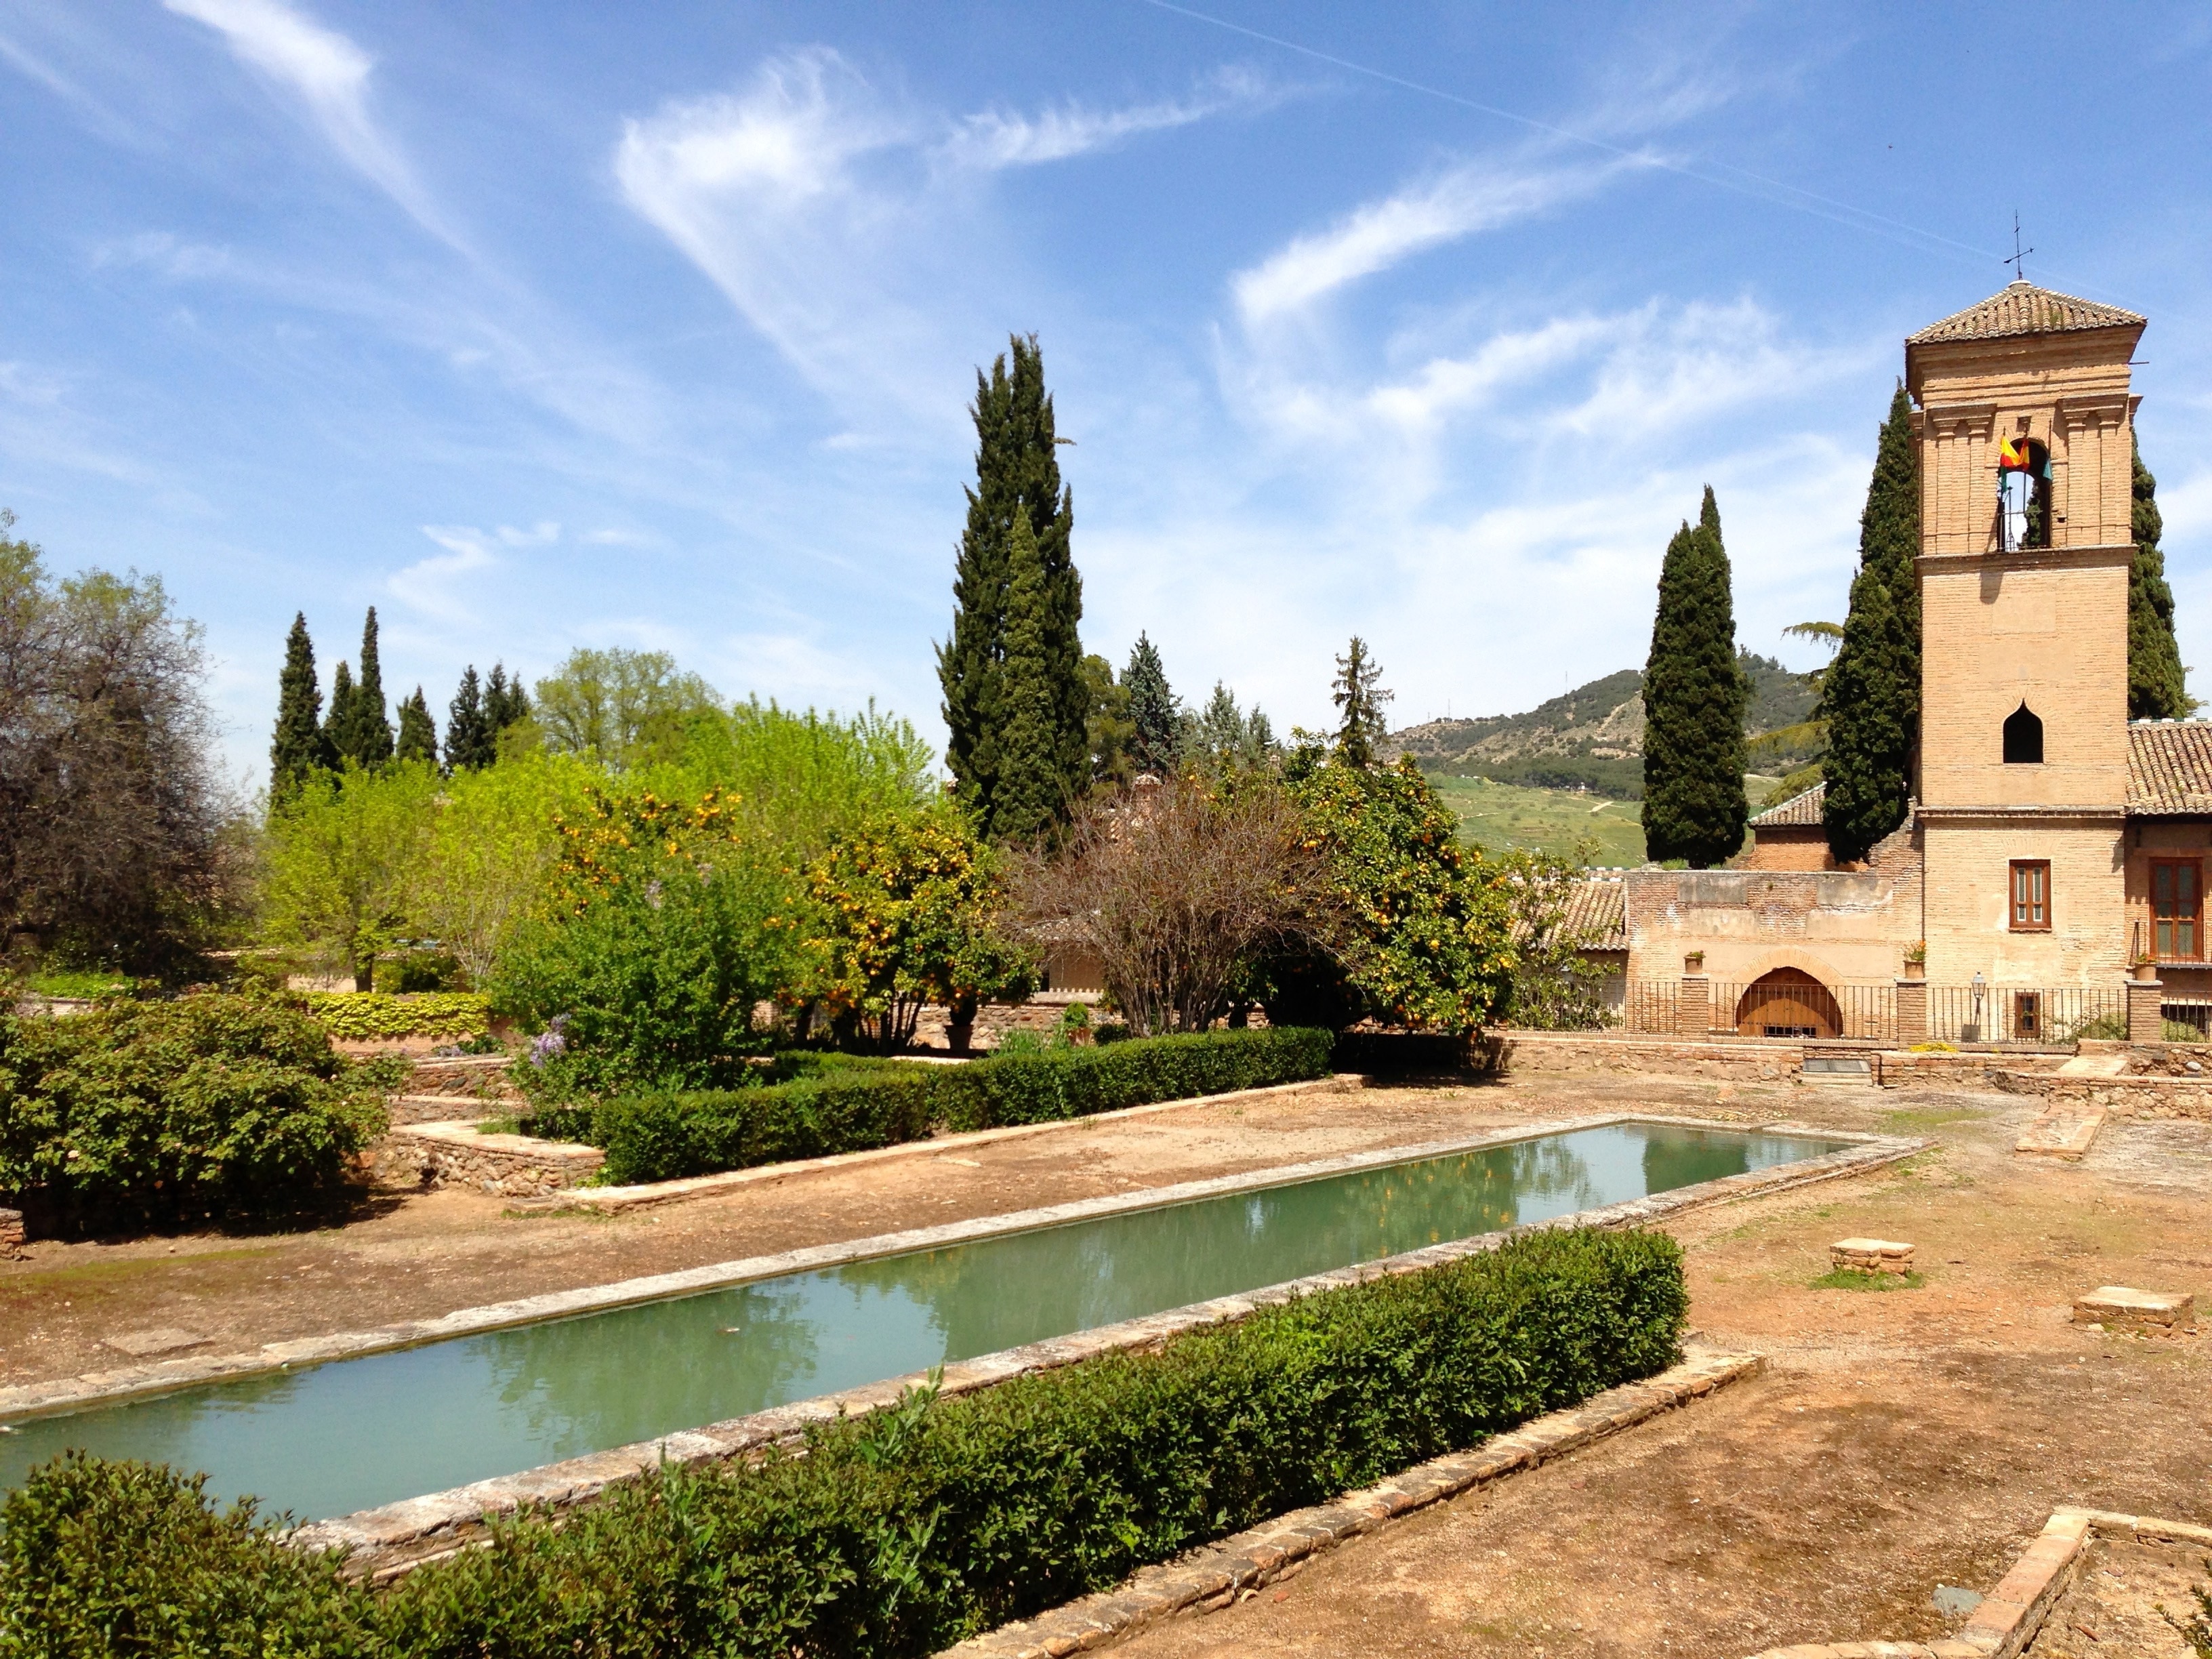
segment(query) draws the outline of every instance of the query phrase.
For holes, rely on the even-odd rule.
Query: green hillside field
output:
[[[1586,858],[1589,864],[1602,867],[1641,866],[1646,855],[1638,802],[1606,799],[1592,793],[1504,784],[1478,778],[1430,774],[1428,781],[1459,817],[1463,839],[1497,852],[1520,847]],[[1765,778],[1746,779],[1753,809],[1775,780]]]

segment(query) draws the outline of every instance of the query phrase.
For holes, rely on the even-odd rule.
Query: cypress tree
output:
[[[1048,594],[1040,552],[1025,514],[1018,514],[1011,526],[1006,641],[999,699],[1006,720],[999,742],[1000,768],[992,802],[988,831],[1000,841],[1025,842],[1034,839],[1053,823],[1066,799],[1066,786],[1058,751],[1057,706],[1049,670],[1047,641]]]
[[[284,664],[280,672],[279,706],[270,753],[270,799],[288,798],[315,768],[331,765],[333,757],[321,726],[321,699],[312,643],[302,613],[297,613],[288,636]]]
[[[471,664],[465,671],[456,695],[451,702],[445,742],[445,756],[447,770],[455,772],[479,769],[491,763],[495,757],[492,733],[486,720],[477,672]]]
[[[2133,720],[2185,719],[2196,707],[2187,692],[2173,626],[2174,600],[2166,577],[2160,542],[2163,519],[2154,500],[2155,479],[2142,462],[2138,440],[2132,458],[2131,538],[2136,546],[2130,566],[2128,621],[2129,719]]]
[[[1388,732],[1382,708],[1395,694],[1380,688],[1381,665],[1371,661],[1364,641],[1355,635],[1350,641],[1346,655],[1335,659],[1339,672],[1333,685],[1332,698],[1341,713],[1336,739],[1337,750],[1348,763],[1361,767],[1370,765]]]
[[[399,703],[396,757],[402,761],[419,761],[436,764],[438,761],[438,742],[434,723],[419,684],[410,697]]]
[[[1921,626],[1917,567],[1920,540],[1920,483],[1917,446],[1911,431],[1910,400],[1900,384],[1881,429],[1862,523],[1860,571],[1854,580],[1844,637],[1822,684],[1818,715],[1829,724],[1823,813],[1832,853],[1840,861],[1856,861],[1904,822],[1910,809],[1912,757],[1919,722]],[[1864,619],[1858,614],[1863,605],[1874,607]]]
[[[495,757],[497,736],[501,731],[531,716],[531,705],[519,674],[511,683],[505,674],[503,663],[496,663],[484,688],[483,710],[484,721],[493,744],[493,751]]]
[[[336,767],[353,753],[353,708],[356,695],[355,683],[349,663],[342,659],[336,666],[330,702],[322,730],[325,744],[331,755],[330,765]]]
[[[1165,778],[1174,771],[1178,756],[1181,723],[1176,701],[1165,675],[1162,658],[1146,634],[1141,632],[1121,678],[1127,701],[1127,716],[1135,729],[1129,748],[1136,771]]]
[[[1680,858],[1699,869],[1723,861],[1741,848],[1748,813],[1744,793],[1745,743],[1743,726],[1750,687],[1736,660],[1730,575],[1714,493],[1707,486],[1697,528],[1685,523],[1671,540],[1663,562],[1644,691],[1645,707],[1644,823],[1650,857],[1660,860]]]
[[[1053,700],[1053,752],[1066,801],[1079,795],[1088,772],[1088,690],[1080,665],[1081,584],[1071,553],[1072,495],[1060,479],[1053,402],[1045,390],[1041,352],[1034,336],[1010,339],[1012,362],[1000,356],[988,377],[979,369],[973,417],[977,433],[976,483],[966,491],[969,519],[956,558],[953,629],[937,653],[949,739],[946,758],[961,793],[988,819],[1002,764],[1003,676],[1011,580],[1011,530],[1017,512],[1027,517],[1043,574],[1043,651]]]
[[[1910,793],[1911,736],[1915,707],[1901,665],[1910,654],[1910,641],[1878,568],[1863,563],[1853,582],[1842,645],[1823,682],[1820,707],[1831,710],[1823,811],[1831,851],[1838,862],[1856,862],[1903,822]]]
[[[351,729],[355,735],[355,746],[350,751],[366,769],[379,766],[391,759],[393,752],[393,732],[386,714],[386,703],[381,684],[378,617],[374,606],[367,611],[360,659],[359,676],[354,698]]]

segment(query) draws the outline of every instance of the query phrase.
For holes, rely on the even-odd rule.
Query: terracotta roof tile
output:
[[[1824,823],[1822,807],[1826,787],[1823,781],[1749,819],[1749,826],[1754,830],[1764,828],[1819,826]]]
[[[2129,726],[2130,763],[2128,811],[2141,814],[2212,814],[2212,720],[2139,722]]]
[[[2142,327],[2147,319],[2134,313],[2016,282],[1984,301],[1928,326],[1907,337],[1906,345],[1995,338],[2013,336],[2125,326]]]
[[[1580,880],[1572,890],[1562,924],[1563,932],[1577,940],[1581,949],[1624,951],[1628,948],[1625,930],[1624,885],[1618,878],[1595,878]]]

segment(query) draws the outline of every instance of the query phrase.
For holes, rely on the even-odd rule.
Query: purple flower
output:
[[[556,1017],[550,1024],[547,1029],[532,1040],[528,1058],[532,1066],[542,1067],[553,1058],[564,1054],[567,1047],[565,1031],[568,1018],[565,1013]]]

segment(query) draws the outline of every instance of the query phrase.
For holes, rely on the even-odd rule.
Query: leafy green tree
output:
[[[1130,715],[1130,697],[1127,686],[1116,683],[1110,663],[1104,657],[1091,653],[1083,659],[1082,668],[1087,683],[1088,736],[1091,781],[1094,786],[1118,787],[1129,781],[1135,770],[1132,755],[1136,727]]]
[[[815,922],[805,945],[811,968],[804,991],[828,1005],[833,1021],[878,1052],[895,1053],[911,1042],[922,1006],[933,1003],[950,1009],[956,1029],[971,1023],[980,1002],[1026,996],[1035,983],[1034,963],[998,929],[1007,901],[999,857],[975,837],[952,805],[939,804],[921,811],[884,814],[839,836],[806,872]]]
[[[1683,525],[1670,542],[1663,563],[1644,692],[1645,708],[1644,822],[1649,855],[1656,861],[1679,858],[1700,869],[1723,861],[1742,845],[1748,813],[1743,784],[1745,761],[1744,714],[1749,700],[1749,683],[1737,663],[1729,569],[1714,493],[1707,487],[1698,526]]]
[[[1336,750],[1351,766],[1371,765],[1388,734],[1383,708],[1395,694],[1381,688],[1382,666],[1370,659],[1364,641],[1354,635],[1346,655],[1336,659],[1338,672],[1332,689],[1332,699],[1340,714],[1335,739]]]
[[[607,767],[618,771],[681,756],[693,723],[718,717],[721,707],[719,695],[698,675],[680,670],[667,653],[580,648],[574,652],[555,675],[537,683],[535,720],[553,752],[595,753]]]
[[[279,682],[279,707],[270,754],[270,793],[273,800],[289,794],[314,769],[331,765],[335,757],[321,724],[322,702],[313,647],[302,612],[299,612],[288,635],[285,659]]]
[[[1409,757],[1389,766],[1355,763],[1340,748],[1328,757],[1310,746],[1293,756],[1285,772],[1286,786],[1304,819],[1307,840],[1325,860],[1328,896],[1342,920],[1335,946],[1328,954],[1287,957],[1277,967],[1266,1003],[1270,1024],[1348,1025],[1365,1017],[1417,1030],[1465,1034],[1483,1026],[1510,997],[1516,959],[1508,884],[1499,869],[1459,840],[1457,818]]]
[[[1602,989],[1608,970],[1591,964],[1583,953],[1592,941],[1570,925],[1572,901],[1594,850],[1585,846],[1574,855],[1512,848],[1495,859],[1510,911],[1516,957],[1509,1000],[1498,1013],[1500,1022],[1526,1030],[1600,1030],[1610,1022]]]
[[[994,841],[1026,842],[1034,840],[1056,820],[1067,804],[1067,785],[1056,726],[1056,702],[1047,653],[1045,574],[1026,514],[1015,514],[1009,539],[1010,581],[1000,696],[1003,724],[999,741],[1000,772],[990,799],[987,830]]]
[[[1823,811],[1832,851],[1838,861],[1854,862],[1904,822],[1911,805],[1912,751],[1917,738],[1920,698],[1920,614],[1917,569],[1920,540],[1920,476],[1909,399],[1900,385],[1881,430],[1862,523],[1860,569],[1852,584],[1850,614],[1835,641],[1836,658],[1822,675],[1817,716],[1826,725],[1828,754],[1820,771],[1827,784]]]
[[[907,721],[869,707],[851,717],[809,709],[801,714],[752,698],[716,720],[695,722],[681,760],[640,775],[644,786],[684,797],[720,787],[746,839],[775,849],[787,862],[802,863],[821,852],[836,835],[884,812],[919,809],[939,793],[932,751]]]
[[[270,814],[263,896],[264,932],[273,943],[313,947],[343,966],[361,992],[371,990],[376,956],[407,935],[442,781],[435,766],[420,762],[394,763],[373,774],[349,759],[342,772],[316,773]]]
[[[1141,631],[1122,676],[1122,687],[1127,696],[1130,720],[1134,728],[1129,755],[1137,771],[1165,778],[1175,770],[1180,750],[1181,727],[1179,706],[1167,678],[1160,655],[1146,634]]]
[[[349,688],[343,702],[334,689],[331,707],[331,739],[340,758],[351,758],[366,769],[374,769],[392,758],[393,738],[381,684],[378,620],[374,607],[369,607],[365,622],[358,678]]]
[[[483,685],[477,680],[477,665],[472,662],[461,672],[461,686],[446,707],[446,769],[456,775],[490,765],[498,752],[492,748],[491,727],[484,720]]]
[[[1831,851],[1840,863],[1863,860],[1875,844],[1904,822],[1911,790],[1911,722],[1917,702],[1898,665],[1911,654],[1902,619],[1896,611],[1878,568],[1863,564],[1853,583],[1843,642],[1823,682],[1822,708],[1829,721],[1828,752],[1823,769],[1826,787],[1822,807]]]
[[[422,687],[418,685],[410,697],[401,702],[395,756],[399,760],[427,762],[434,765],[438,762],[438,740],[434,721],[427,706]]]
[[[472,988],[490,985],[499,957],[534,906],[544,896],[563,843],[557,825],[582,821],[590,812],[592,788],[605,776],[586,758],[540,753],[499,765],[457,770],[447,785],[423,852],[408,911],[416,926],[453,955]]]
[[[1081,582],[1071,554],[1072,494],[1060,482],[1052,398],[1045,390],[1042,356],[1034,335],[1010,341],[1012,362],[999,356],[988,377],[979,370],[973,416],[978,437],[976,484],[968,489],[968,520],[956,561],[953,622],[950,637],[937,648],[944,716],[950,735],[946,759],[963,798],[982,821],[990,822],[1002,765],[1003,685],[1012,582],[1012,526],[1018,514],[1026,518],[1042,571],[1044,676],[1051,690],[1053,748],[1061,802],[1076,799],[1089,781],[1087,693],[1080,647]]]
[[[2155,479],[2142,462],[2138,440],[2132,456],[2131,535],[2136,547],[2130,566],[2128,622],[2129,717],[2132,720],[2184,719],[2197,706],[2188,695],[2173,625],[2174,599],[2166,578],[2160,543],[2163,519],[2154,500]]]
[[[1205,708],[1188,720],[1184,733],[1186,756],[1202,769],[1215,774],[1264,768],[1279,758],[1279,751],[1268,716],[1255,705],[1249,712],[1239,708],[1234,694],[1218,680]]]

